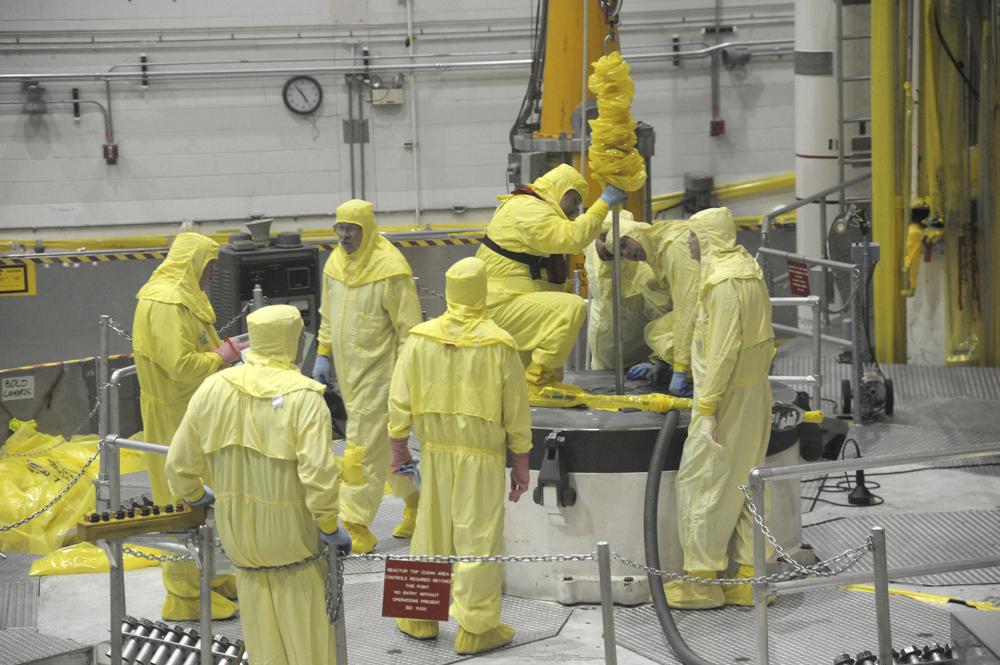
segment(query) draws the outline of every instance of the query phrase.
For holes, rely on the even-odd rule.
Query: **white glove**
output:
[[[712,416],[701,416],[699,423],[699,427],[698,434],[718,444],[717,433],[717,422],[715,416]]]

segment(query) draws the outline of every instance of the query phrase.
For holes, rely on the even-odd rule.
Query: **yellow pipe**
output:
[[[871,59],[872,161],[872,217],[873,241],[880,243],[880,262],[874,278],[875,344],[876,357],[880,362],[906,363],[906,320],[905,301],[901,295],[903,223],[896,166],[898,113],[896,101],[898,62],[894,46],[894,0],[873,0],[871,4]]]
[[[795,183],[795,176],[793,172],[788,172],[759,178],[723,184],[713,189],[712,195],[721,200],[725,200],[793,188]],[[683,200],[684,192],[674,192],[667,194],[652,196],[652,207],[654,214],[675,206]]]

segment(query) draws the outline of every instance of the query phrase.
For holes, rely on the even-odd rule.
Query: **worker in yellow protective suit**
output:
[[[331,359],[347,414],[347,425],[341,505],[343,523],[353,539],[355,552],[371,552],[378,542],[369,527],[379,507],[387,478],[393,493],[405,500],[404,518],[392,533],[397,537],[410,537],[413,531],[419,494],[412,482],[403,477],[389,475],[390,451],[386,438],[389,383],[397,356],[410,329],[422,320],[418,297],[410,266],[397,248],[378,232],[372,203],[354,198],[337,207],[335,229],[341,242],[325,263],[317,357],[312,377],[329,387],[331,380]]]
[[[443,315],[413,328],[391,380],[389,433],[395,468],[413,461],[406,443],[412,429],[420,441],[422,492],[417,523],[410,550],[413,555],[485,556],[502,554],[504,538],[505,453],[510,450],[513,460],[509,499],[515,502],[528,487],[528,456],[531,448],[530,415],[522,366],[512,337],[488,318],[486,268],[482,261],[471,256],[456,263],[446,273],[447,310]],[[456,563],[454,570],[451,615],[460,625],[453,647],[460,654],[481,653],[512,641],[515,630],[500,623],[502,571],[498,563]],[[438,635],[438,623],[429,620],[397,619],[400,631],[422,640]]]
[[[684,568],[691,575],[712,578],[730,568],[729,549],[737,567],[735,577],[753,577],[752,518],[738,485],[745,483],[750,469],[763,464],[770,434],[772,397],[768,374],[775,351],[769,297],[759,265],[736,241],[736,227],[728,208],[702,210],[691,218],[690,255],[701,263],[701,281],[692,357],[695,405],[676,480],[678,529],[684,557]],[[670,606],[683,609],[709,609],[727,604],[752,605],[751,584],[721,587],[673,581],[664,586]]]
[[[647,324],[669,312],[670,306],[669,294],[655,289],[654,273],[647,263],[640,261],[621,261],[622,300],[620,310],[620,325],[624,366],[629,367],[646,362],[652,353],[644,338],[644,330]],[[614,368],[615,363],[613,307],[612,256],[606,245],[606,233],[610,233],[611,213],[605,219],[601,236],[585,249],[584,254],[590,298],[590,308],[587,335],[591,358],[591,369],[598,370]],[[636,222],[630,212],[623,210],[620,214],[620,230],[622,234],[648,225]]]
[[[333,455],[331,421],[321,385],[301,373],[295,363],[301,351],[303,322],[297,309],[287,304],[264,307],[247,317],[251,345],[246,364],[227,369],[207,379],[193,396],[167,456],[166,470],[172,489],[192,505],[215,504],[215,520],[224,549],[237,567],[237,583],[241,605],[241,621],[249,658],[256,665],[310,665],[335,662],[335,645],[327,618],[324,581],[326,561],[319,556],[321,539],[346,555],[350,553],[350,538],[338,525],[339,467]],[[282,570],[252,570],[256,568],[294,564],[313,559]]]
[[[206,377],[239,358],[239,346],[231,340],[220,341],[213,326],[216,316],[203,287],[210,283],[219,249],[218,244],[208,237],[195,233],[180,233],[175,238],[165,259],[137,294],[138,301],[133,324],[133,345],[137,375],[140,386],[140,404],[146,442],[169,445],[192,395]],[[162,574],[167,593],[162,612],[164,620],[181,621],[197,620],[199,616],[199,577],[194,563],[162,563]],[[217,577],[213,585],[212,614],[214,619],[230,618],[237,613],[235,580],[231,574]],[[164,472],[164,456],[155,454],[145,454],[154,501],[160,505],[176,502],[177,498],[169,489]]]
[[[518,188],[513,194],[498,197],[501,201],[486,229],[486,234],[476,255],[486,264],[489,283],[488,305],[491,318],[513,337],[519,351],[531,357],[524,374],[529,383],[541,385],[560,381],[563,366],[571,351],[586,314],[586,305],[581,297],[562,291],[565,278],[556,268],[561,255],[579,253],[596,238],[609,209],[625,200],[627,193],[609,185],[586,213],[570,220],[588,193],[588,186],[582,175],[570,166],[563,164],[553,169],[528,186]]]
[[[700,275],[699,263],[692,258],[687,244],[690,221],[673,220],[626,228],[622,233],[622,257],[629,261],[642,261],[649,265],[654,275],[651,287],[669,298],[673,308],[647,324],[644,331],[645,342],[652,350],[653,365],[645,376],[653,383],[663,383],[669,375],[669,394],[688,398],[692,395],[691,366],[691,343],[697,304]],[[640,378],[639,367],[629,371],[628,379]]]

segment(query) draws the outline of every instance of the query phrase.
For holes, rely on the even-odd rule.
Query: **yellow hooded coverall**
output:
[[[654,276],[650,286],[668,297],[673,309],[650,321],[644,329],[645,342],[653,352],[653,356],[671,365],[676,372],[689,372],[691,363],[691,344],[693,333],[700,277],[699,263],[692,258],[687,243],[690,221],[660,221],[651,225],[639,225],[623,231],[621,235],[635,240],[643,249],[646,255],[645,263],[649,265]]]
[[[623,260],[621,264],[622,298],[620,317],[621,323],[623,358],[626,367],[649,359],[651,351],[644,338],[644,330],[647,324],[661,317],[670,310],[669,294],[659,292],[651,287],[651,282],[655,285],[654,274],[648,263]],[[600,259],[595,243],[585,249],[585,265],[590,293],[590,306],[588,332],[588,344],[591,354],[591,367],[596,370],[614,368],[614,363],[612,262]],[[634,221],[631,212],[622,209],[620,216],[620,231],[623,237],[627,231],[637,230],[649,225]],[[611,218],[609,213],[601,227],[610,233]]]
[[[251,345],[246,364],[229,368],[207,379],[196,392],[175,435],[166,462],[166,471],[174,493],[191,501],[202,498],[206,481],[216,495],[215,519],[224,548],[237,568],[237,584],[241,605],[241,620],[249,657],[255,665],[310,665],[335,662],[334,642],[326,614],[324,585],[325,559],[281,571],[256,571],[239,569],[295,563],[320,552],[319,529],[331,534],[338,529],[339,467],[332,453],[332,427],[321,384],[302,375],[295,364],[303,324],[298,310],[288,304],[264,307],[247,317]]]
[[[678,526],[686,570],[695,575],[712,577],[729,567],[729,549],[739,567],[737,577],[753,576],[752,528],[753,520],[738,486],[745,482],[751,468],[763,464],[771,429],[772,396],[768,373],[775,352],[769,296],[758,264],[736,241],[736,226],[728,208],[702,210],[691,218],[691,229],[699,239],[701,255],[701,281],[692,357],[695,405],[676,480]],[[730,604],[752,604],[750,585],[718,587],[671,581],[665,585],[669,603],[679,608],[704,608]],[[715,418],[714,438],[701,421]]]
[[[447,311],[443,315],[413,328],[394,372],[389,400],[390,411],[389,434],[394,439],[406,438],[413,428],[421,444],[422,493],[410,553],[425,555],[495,555],[503,552],[505,481],[505,452],[525,453],[531,450],[530,415],[523,369],[512,337],[488,318],[486,269],[482,261],[471,256],[456,263],[446,272]],[[460,625],[454,648],[461,653],[474,653],[509,642],[514,630],[500,623],[502,571],[497,563],[458,563],[454,570],[451,615]],[[401,630],[420,639],[437,636],[437,622],[403,619],[399,620]]]
[[[133,345],[137,375],[140,386],[140,405],[146,441],[169,446],[192,395],[204,379],[218,370],[223,360],[215,351],[221,343],[213,326],[216,319],[214,311],[199,282],[207,265],[218,257],[219,245],[213,240],[197,233],[181,233],[176,236],[163,262],[137,294],[138,301],[133,324]],[[168,620],[196,620],[199,614],[199,579],[194,563],[162,563],[162,574],[167,593],[162,616]],[[145,454],[154,501],[160,505],[177,502],[176,496],[170,492],[164,472],[164,456],[155,454]],[[235,615],[237,607],[219,593],[212,592],[212,618],[222,619]],[[219,576],[214,587],[235,599],[231,576]]]
[[[544,279],[533,279],[528,265],[497,253],[484,245],[475,254],[486,264],[489,288],[487,302],[491,318],[512,336],[520,352],[530,353],[531,361],[525,371],[526,380],[537,385],[557,380],[586,315],[586,302],[575,294],[556,292],[562,289]],[[562,197],[572,189],[585,199],[589,190],[585,179],[572,167],[564,164],[556,167],[531,184],[531,188],[537,197],[530,194],[517,194],[498,197],[501,201],[486,229],[486,236],[505,250],[541,257],[557,254],[579,253],[596,238],[609,208],[600,198],[582,215],[571,221],[559,206]]]
[[[333,250],[325,265],[317,354],[332,358],[348,418],[341,499],[341,516],[353,539],[355,553],[365,553],[375,547],[375,539],[368,529],[379,507],[387,478],[394,493],[406,500],[411,510],[415,509],[416,489],[410,480],[389,473],[391,453],[387,437],[389,384],[396,359],[410,329],[422,320],[418,297],[410,266],[397,248],[378,232],[372,203],[355,199],[338,206],[336,222],[359,225],[363,233],[360,247],[350,255],[339,246]]]

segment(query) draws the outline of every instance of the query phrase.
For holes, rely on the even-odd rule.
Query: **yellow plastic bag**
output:
[[[94,545],[84,542],[59,549],[40,559],[34,561],[31,566],[29,575],[34,576],[60,575],[90,573],[105,573],[109,571],[109,564],[106,556],[103,551]],[[131,570],[159,566],[159,562],[147,560],[124,553],[124,564],[125,570]],[[153,555],[163,554],[158,550],[130,544],[130,548]]]
[[[37,432],[33,421],[20,422],[0,450],[0,525],[11,525],[43,508],[67,487],[96,452],[97,436],[74,437],[68,441],[61,437]],[[75,485],[52,507],[23,525],[0,533],[0,551],[16,551],[46,555],[62,545],[65,537],[86,512],[93,510],[95,495],[93,481],[98,473],[98,460],[94,459]],[[143,469],[142,457],[135,453],[121,455],[123,474]]]
[[[590,121],[591,133],[591,146],[589,152],[589,165],[596,179],[628,192],[636,191],[643,187],[647,178],[644,160],[636,148],[636,122],[630,111],[635,86],[629,74],[630,68],[618,52],[614,51],[593,63],[594,73],[588,78],[588,87],[597,97],[598,118]]]

